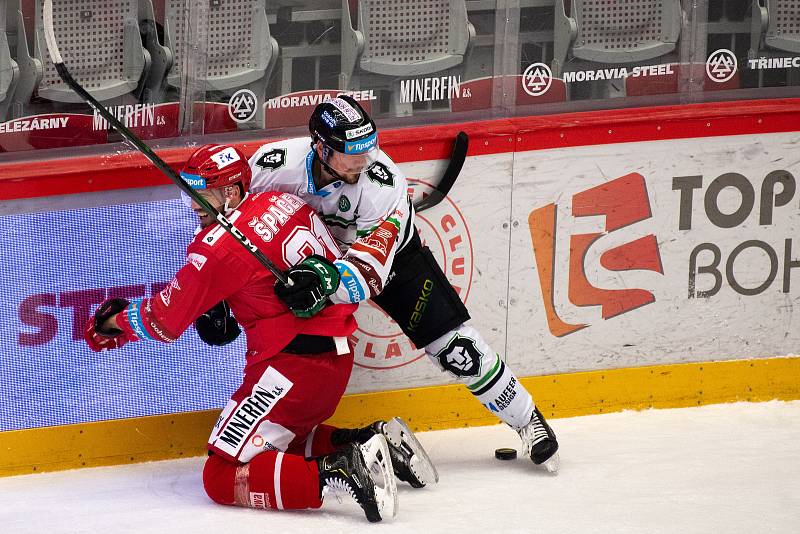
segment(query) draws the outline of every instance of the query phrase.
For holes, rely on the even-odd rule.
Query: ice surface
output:
[[[800,533],[800,401],[753,404],[743,403],[682,409],[629,412],[551,421],[561,444],[561,470],[557,476],[548,475],[523,458],[505,462],[494,459],[494,448],[508,446],[519,449],[518,436],[508,428],[497,426],[423,433],[418,435],[440,471],[440,484],[420,490],[399,484],[399,512],[392,523],[369,524],[356,504],[328,499],[321,510],[281,512],[218,506],[207,500],[201,485],[202,458],[70,471],[0,479],[0,533],[69,533],[312,533],[341,534],[352,532],[453,533],[693,533],[711,534]]]

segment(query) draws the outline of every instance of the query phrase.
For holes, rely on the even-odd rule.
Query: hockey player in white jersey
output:
[[[256,192],[268,189],[293,193],[311,205],[328,225],[344,255],[332,265],[340,274],[340,285],[331,292],[322,290],[322,276],[318,284],[300,283],[275,291],[299,317],[312,315],[324,307],[327,293],[333,303],[355,303],[370,298],[396,321],[415,346],[422,347],[436,365],[461,381],[484,406],[519,433],[525,455],[552,473],[558,469],[558,445],[555,434],[515,375],[475,328],[465,324],[471,317],[427,247],[422,244],[414,224],[414,210],[407,193],[408,185],[405,175],[379,147],[376,125],[355,100],[346,95],[318,105],[310,118],[310,137],[295,138],[264,145],[249,159],[253,173],[252,190]],[[427,299],[427,304],[420,312],[418,299]],[[213,337],[213,331],[205,334],[198,329],[202,337]],[[295,280],[291,269],[286,275]]]

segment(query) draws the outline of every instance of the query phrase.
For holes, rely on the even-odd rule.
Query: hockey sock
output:
[[[477,330],[469,326],[461,325],[425,347],[426,353],[440,368],[459,379],[482,404],[504,422],[515,428],[521,428],[530,421],[534,406],[532,397],[519,382],[515,375],[486,342]]]
[[[319,474],[316,460],[308,461],[301,457],[277,451],[266,451],[257,455],[247,464],[237,465],[217,455],[210,456],[206,462],[203,475],[204,488],[209,497],[216,502],[222,504],[254,508],[293,509],[319,508],[322,503],[319,493]]]
[[[305,447],[302,453],[306,458],[319,457],[329,454],[340,448],[342,444],[336,442],[335,436],[341,431],[337,427],[321,424],[312,429],[305,442]]]
[[[350,443],[358,443],[363,444],[379,432],[381,426],[377,426],[380,422],[376,422],[364,427],[352,429],[346,428],[337,429],[332,433],[331,438],[333,445],[340,448]]]

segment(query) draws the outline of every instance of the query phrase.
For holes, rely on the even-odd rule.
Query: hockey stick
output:
[[[208,213],[214,217],[218,223],[242,245],[250,251],[262,265],[268,269],[276,278],[286,285],[292,285],[290,281],[282,271],[273,263],[221,213],[196,191],[189,186],[181,177],[148,146],[102,105],[73,78],[63,61],[54,34],[52,0],[44,0],[43,14],[45,38],[50,57],[61,79],[107,121],[130,143],[145,156],[182,191],[190,197]]]
[[[449,163],[436,188],[431,194],[414,204],[414,208],[418,212],[431,208],[440,203],[449,192],[458,176],[463,166],[467,153],[469,141],[468,135],[462,131],[457,135],[455,140],[451,157]]]

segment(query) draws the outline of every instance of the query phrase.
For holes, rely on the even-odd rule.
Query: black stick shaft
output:
[[[456,138],[450,160],[440,180],[433,192],[423,199],[414,204],[414,208],[418,212],[431,208],[439,204],[449,192],[457,178],[464,164],[468,149],[469,140],[468,136],[464,131],[460,131]]]
[[[189,196],[208,213],[215,217],[216,221],[241,244],[251,252],[261,264],[265,267],[281,282],[288,285],[288,280],[285,274],[276,266],[220,212],[186,183],[183,179],[146,144],[101,104],[72,77],[64,63],[55,63],[56,70],[63,81],[89,104],[94,109],[129,142],[146,157],[181,190]]]

